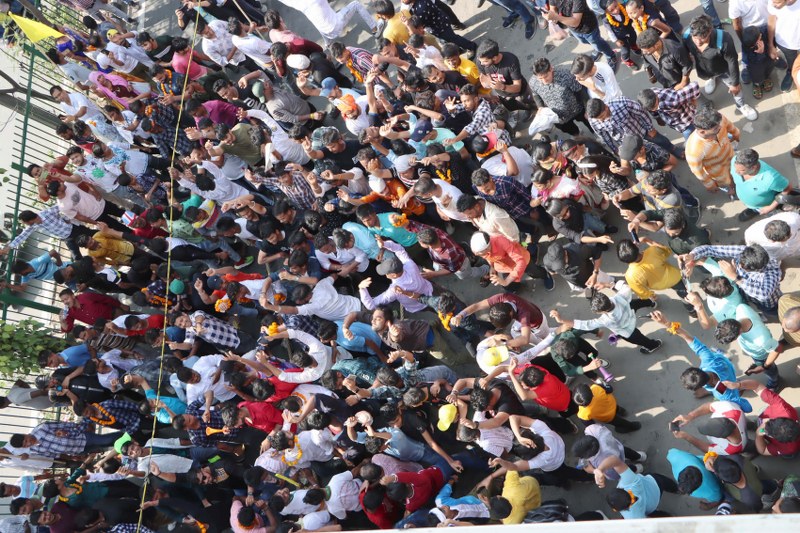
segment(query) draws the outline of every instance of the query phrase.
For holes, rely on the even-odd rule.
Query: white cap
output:
[[[487,234],[483,232],[475,232],[471,238],[470,242],[470,246],[473,253],[477,254],[481,253],[489,248],[490,243]]]
[[[310,60],[307,56],[300,54],[291,54],[286,57],[286,62],[287,66],[293,69],[300,70],[305,70],[309,68],[310,64]]]
[[[404,155],[396,158],[393,163],[395,169],[399,172],[405,172],[411,168],[411,160],[416,156],[412,155]]]
[[[370,188],[375,192],[379,194],[383,193],[386,190],[387,186],[384,179],[374,176],[370,176],[368,183]]]

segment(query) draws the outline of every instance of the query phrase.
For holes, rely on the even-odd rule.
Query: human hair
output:
[[[717,298],[724,298],[731,295],[735,289],[728,278],[724,276],[714,276],[700,281],[700,288],[708,295]]]
[[[376,373],[376,378],[382,385],[389,386],[395,386],[399,385],[402,381],[401,376],[394,369],[385,366],[378,369]]]
[[[800,497],[796,496],[782,498],[780,502],[778,507],[781,512],[785,514],[794,513],[800,513]]]
[[[362,220],[372,215],[376,214],[374,207],[368,204],[362,204],[357,207],[355,212],[358,219]]]
[[[274,450],[279,451],[290,449],[294,446],[293,440],[292,442],[287,435],[287,433],[283,431],[278,431],[280,432],[270,434],[268,438],[270,445]]]
[[[456,57],[460,56],[460,50],[458,46],[452,43],[445,43],[441,49],[441,54],[444,59]],[[388,0],[376,0],[379,2],[384,1],[388,2]]]
[[[361,479],[368,481],[378,481],[383,475],[383,469],[378,465],[371,462],[366,462],[361,465],[360,474]]]
[[[551,170],[542,168],[536,168],[531,177],[531,181],[535,184],[544,185],[550,182],[554,178],[554,174]]]
[[[471,428],[465,425],[459,424],[457,429],[457,433],[456,437],[458,441],[463,442],[473,442],[480,437],[480,430],[476,428]]]
[[[462,213],[475,207],[479,202],[478,198],[474,196],[467,194],[462,194],[458,199],[456,203],[456,207],[459,212]]]
[[[408,39],[406,44],[412,48],[417,49],[424,47],[424,36],[417,34],[411,34]],[[424,78],[424,69],[422,72]]]
[[[471,390],[469,402],[470,406],[477,412],[484,412],[488,407],[491,396],[490,392],[477,386]]]
[[[751,148],[746,148],[736,152],[735,157],[735,164],[743,166],[748,172],[754,173],[758,171],[760,165],[759,160],[759,155],[757,151]]]
[[[533,446],[527,446],[517,442],[512,445],[512,453],[523,460],[531,460],[545,451],[545,447],[546,445],[544,439],[541,435],[534,433],[531,429],[525,428],[520,431],[520,436],[530,440],[533,442]]]
[[[573,60],[570,70],[573,75],[578,76],[588,76],[594,67],[594,60],[589,55],[583,54],[578,54]]]
[[[435,190],[436,186],[432,179],[428,176],[421,176],[418,180],[413,186],[414,190],[417,194],[430,194]]]
[[[342,42],[336,41],[330,44],[329,49],[331,56],[336,59],[340,58],[344,54],[346,47]]]
[[[728,344],[734,341],[740,336],[742,327],[740,321],[730,318],[732,319],[726,319],[718,323],[715,329],[715,338],[719,344]]]
[[[425,393],[421,388],[417,387],[411,387],[403,393],[402,398],[403,403],[407,406],[416,406],[422,403],[426,398]]]
[[[520,376],[520,381],[528,387],[535,388],[542,384],[547,374],[541,369],[535,366],[529,366],[523,370]]]
[[[43,498],[53,498],[59,495],[59,489],[54,479],[49,479],[43,484],[41,494]],[[26,497],[22,503],[20,504],[24,505],[28,500]],[[13,501],[21,500],[18,498]],[[12,509],[12,514],[14,512]]]
[[[386,442],[382,439],[378,437],[370,437],[368,436],[365,440],[364,445],[367,452],[372,455],[380,453],[382,449]]]
[[[26,223],[32,222],[38,215],[34,211],[28,210],[21,210],[18,215],[18,219],[23,222]]]
[[[771,242],[783,242],[789,239],[791,235],[791,228],[784,220],[774,220],[765,225],[764,234]]]
[[[692,37],[706,37],[714,30],[714,26],[710,17],[704,14],[695,17],[690,21],[689,28],[689,32]]]
[[[320,318],[317,330],[317,337],[322,341],[335,339],[337,337],[338,329],[337,324],[329,320],[321,319]]]
[[[393,3],[389,0],[374,0],[372,3],[372,7],[376,14],[383,16],[390,19],[395,16],[396,12]]]
[[[317,506],[324,502],[326,494],[324,489],[318,488],[312,488],[308,489],[303,499],[303,503],[305,503],[313,506]]]
[[[22,434],[14,434],[10,436],[9,442],[13,447],[18,448],[22,448],[24,443],[24,437],[26,437]]]
[[[702,472],[695,466],[688,466],[679,473],[677,478],[678,490],[679,494],[689,495],[699,488],[702,484]]]
[[[386,495],[386,490],[383,485],[377,484],[372,484],[365,493],[363,499],[363,503],[364,509],[371,512],[376,510],[381,506]]]
[[[669,190],[672,182],[671,176],[672,176],[671,172],[659,169],[649,173],[646,180],[647,185],[658,191]]]
[[[742,469],[734,460],[727,456],[718,456],[714,462],[713,468],[715,473],[723,483],[733,484],[738,482],[742,475]]]
[[[533,69],[534,74],[544,74],[550,71],[552,67],[551,63],[548,59],[544,57],[540,57],[534,62]]]
[[[678,208],[671,208],[663,211],[662,213],[664,226],[667,230],[682,230],[686,225],[686,218],[682,209]]]
[[[705,130],[710,130],[720,125],[722,121],[722,115],[717,111],[709,106],[705,106],[698,109],[693,121],[695,128]]]
[[[572,454],[579,458],[584,459],[595,456],[600,450],[600,445],[598,440],[594,436],[584,435],[576,439],[572,446]]]
[[[488,311],[488,319],[493,326],[497,328],[504,328],[511,324],[515,317],[516,313],[512,305],[506,302],[501,302],[492,305]]]
[[[311,366],[314,360],[308,352],[297,350],[293,351],[289,357],[289,361],[293,364],[298,367],[305,368]]]
[[[739,265],[745,270],[749,272],[756,272],[764,269],[770,261],[770,257],[766,251],[761,245],[755,244],[744,247],[739,257]]]
[[[471,178],[472,184],[477,187],[482,186],[492,181],[492,178],[488,171],[482,168],[480,168],[472,172]]]
[[[561,213],[565,206],[565,201],[561,199],[552,197],[548,197],[548,199],[544,202],[543,207],[547,213],[551,216],[555,218],[561,218]]]
[[[781,443],[791,443],[800,439],[800,425],[797,421],[784,417],[768,419],[765,424],[765,429],[767,436]]]
[[[297,267],[304,266],[308,263],[309,257],[308,253],[303,250],[297,249],[299,250],[293,250],[290,255],[287,263],[289,267]]]
[[[251,388],[253,396],[259,401],[263,401],[275,395],[275,389],[274,385],[270,382],[264,379],[255,379],[251,384]]]
[[[343,374],[339,371],[334,369],[330,369],[321,375],[320,381],[321,385],[326,388],[332,391],[342,390],[342,387],[336,385],[337,379]]]
[[[471,84],[467,84],[460,87],[458,91],[459,96],[477,96],[478,92],[477,88]]]
[[[573,395],[573,399],[577,405],[582,406],[588,406],[592,401],[594,397],[593,393],[589,385],[584,383],[581,383],[574,388]]]
[[[599,314],[609,312],[614,309],[614,305],[610,298],[605,294],[601,292],[596,292],[591,299],[590,307],[592,311]]]
[[[486,59],[493,58],[500,54],[499,44],[495,41],[491,39],[485,39],[479,43],[475,54],[478,58],[482,58]]]
[[[604,112],[607,107],[603,101],[597,98],[591,98],[586,105],[586,116],[590,119],[596,119]]]
[[[178,379],[183,383],[189,383],[193,378],[195,374],[193,370],[187,367],[181,367],[176,373]]]
[[[617,245],[617,255],[620,261],[627,264],[630,264],[638,261],[640,254],[639,248],[629,239],[623,239]]]
[[[436,307],[436,311],[445,315],[449,313],[455,313],[456,309],[458,305],[459,301],[455,295],[449,291],[445,290],[440,293]]]
[[[637,96],[638,101],[646,110],[650,110],[654,109],[657,104],[658,100],[656,93],[650,88],[646,88],[639,92]]]
[[[709,375],[701,369],[696,367],[690,367],[683,372],[680,377],[682,384],[687,390],[694,391],[699,389],[704,386],[709,382]]]
[[[606,496],[606,500],[609,506],[614,510],[619,512],[629,509],[633,503],[631,494],[627,491],[619,488],[616,488],[611,490]]]
[[[386,489],[386,495],[388,498],[397,502],[404,502],[411,494],[411,488],[408,484],[399,482],[393,482],[389,483]]]
[[[31,499],[23,497],[17,497],[10,502],[9,506],[9,510],[12,515],[16,516],[20,514],[21,508]],[[49,480],[45,484],[46,487],[48,483],[54,480]],[[55,486],[54,481],[51,485]],[[56,494],[53,496],[57,495],[57,487],[56,490]]]
[[[510,502],[507,498],[500,496],[491,497],[489,504],[491,518],[497,520],[501,520],[509,517],[512,511],[512,506]]]
[[[434,229],[430,227],[424,227],[417,235],[418,241],[421,243],[429,246],[438,244],[440,240]]]
[[[336,143],[342,139],[341,134],[336,128],[332,128],[324,131],[321,136],[320,140],[323,146],[327,146]]]

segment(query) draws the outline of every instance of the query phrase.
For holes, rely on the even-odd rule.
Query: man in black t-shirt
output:
[[[554,22],[560,26],[569,30],[571,34],[581,42],[592,46],[595,51],[593,58],[597,60],[602,55],[606,56],[609,65],[616,71],[618,64],[616,56],[608,42],[603,39],[600,33],[596,16],[588,6],[586,0],[551,0],[549,4],[550,8],[543,16],[546,20]]]
[[[494,94],[498,96],[505,107],[510,110],[522,110],[531,111],[535,109],[532,93],[525,78],[522,74],[519,60],[516,55],[508,52],[500,52],[498,43],[490,39],[486,39],[480,43],[476,54],[478,61],[478,67],[480,75],[480,83],[484,88],[492,90]]]

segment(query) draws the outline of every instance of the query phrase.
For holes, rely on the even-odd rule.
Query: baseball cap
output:
[[[458,411],[456,406],[451,404],[443,405],[439,408],[438,415],[439,420],[436,427],[442,432],[447,431],[458,416]]]
[[[385,276],[388,274],[397,274],[403,272],[403,266],[401,261],[395,257],[390,257],[381,262],[376,268],[376,272],[380,275]]]
[[[564,256],[564,247],[559,243],[554,243],[548,248],[543,260],[544,265],[550,272],[557,272],[562,270],[567,265]]]
[[[382,193],[386,190],[387,186],[385,180],[379,177],[371,176],[368,181],[369,187],[378,194]]]
[[[482,355],[482,361],[486,367],[495,367],[501,364],[507,360],[509,356],[509,352],[507,346],[494,346],[485,350]]]
[[[125,432],[122,436],[115,441],[113,446],[115,451],[120,454],[122,454],[122,447],[127,443],[133,440],[131,435]]]
[[[411,168],[411,162],[415,155],[403,155],[396,158],[393,163],[394,168],[399,172],[405,172]]]
[[[355,111],[358,107],[354,97],[350,94],[344,94],[338,101],[336,104],[336,108],[343,114],[347,114]]]
[[[207,285],[213,292],[222,288],[223,280],[221,276],[217,275],[212,275],[207,280]]]
[[[321,89],[320,96],[327,98],[331,93],[334,88],[338,86],[338,85],[335,79],[331,77],[329,77],[322,80],[321,85]]]
[[[109,40],[115,35],[119,34],[119,31],[115,29],[109,29],[106,34],[107,39],[109,39]]]
[[[177,279],[170,281],[169,290],[170,292],[177,295],[183,294],[185,290],[185,284],[182,280]]]
[[[489,248],[490,244],[490,240],[487,234],[483,232],[477,232],[472,235],[470,242],[470,247],[473,253],[477,254],[481,253]]]
[[[415,142],[419,142],[434,129],[430,120],[425,119],[423,120],[418,120],[414,129],[410,136],[411,140]]]
[[[640,136],[631,134],[626,134],[623,139],[619,149],[619,157],[624,160],[628,161],[632,160],[643,146],[643,141]]]
[[[307,56],[300,54],[289,54],[286,59],[286,63],[288,67],[297,70],[305,70],[309,68],[310,64],[310,60]]]
[[[736,427],[733,421],[727,418],[710,418],[698,426],[698,430],[701,434],[712,437],[721,438],[726,438],[733,433]]]

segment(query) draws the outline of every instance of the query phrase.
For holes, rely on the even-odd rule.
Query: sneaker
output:
[[[618,427],[615,426],[615,430],[619,433],[628,433],[632,432],[637,431],[642,428],[641,427],[641,423],[639,422],[631,422],[631,425],[627,427],[622,428]]]
[[[783,70],[787,70],[788,66],[785,59],[784,59],[782,55],[781,55],[775,63],[775,68],[777,68]]]
[[[252,264],[254,260],[254,256],[248,256],[244,258],[243,258],[238,262],[234,264],[234,268],[238,270],[241,269],[245,268],[251,264]]]
[[[594,61],[598,61],[603,55],[600,51],[595,50],[592,54],[591,56]]]
[[[529,40],[533,37],[536,31],[536,26],[531,22],[525,26],[525,38]]]
[[[642,464],[636,463],[631,463],[633,464],[629,464],[630,469],[636,473],[637,474],[642,474],[644,471],[644,467]]]
[[[741,80],[743,84],[749,84],[753,81],[750,75],[749,70],[746,65],[744,66],[741,71]]]
[[[722,502],[717,508],[715,515],[732,515],[733,513],[733,509],[730,503],[726,502]]]
[[[640,347],[639,351],[643,354],[650,354],[656,351],[662,347],[663,342],[659,339],[656,340],[657,345],[652,349],[648,349],[644,347]]]
[[[791,76],[791,72],[787,71],[786,75],[783,79],[780,86],[782,92],[789,92],[791,89],[793,84],[793,80]]]
[[[545,277],[543,281],[545,289],[549,292],[554,290],[554,286],[555,286],[553,277],[548,273],[546,279]]]
[[[726,26],[726,25],[730,26],[732,23],[732,19],[728,18],[721,18],[720,20],[721,26]],[[717,29],[724,29],[721,27]]]
[[[705,93],[709,95],[714,93],[715,90],[717,85],[716,82],[716,78],[712,78],[707,81],[706,82],[703,89]]]
[[[638,451],[637,449],[637,453],[638,453],[640,457],[637,462],[639,463],[643,463],[646,461],[647,461],[648,456],[646,452],[644,451]]]
[[[747,208],[738,215],[737,217],[740,222],[746,222],[759,215],[758,211],[753,209]]]
[[[758,112],[747,104],[743,104],[741,107],[737,107],[738,111],[742,113],[747,120],[752,121],[757,120],[758,116]]]
[[[548,21],[543,18],[544,17],[538,16],[537,15],[537,19],[538,27],[541,29],[546,29],[548,26]]]
[[[635,62],[629,59],[625,60],[622,62],[632,70],[634,71],[638,71],[641,67]]]
[[[511,13],[511,14],[504,18],[502,22],[502,26],[503,28],[507,28],[514,24],[514,23],[519,17],[520,16],[516,13]]]

